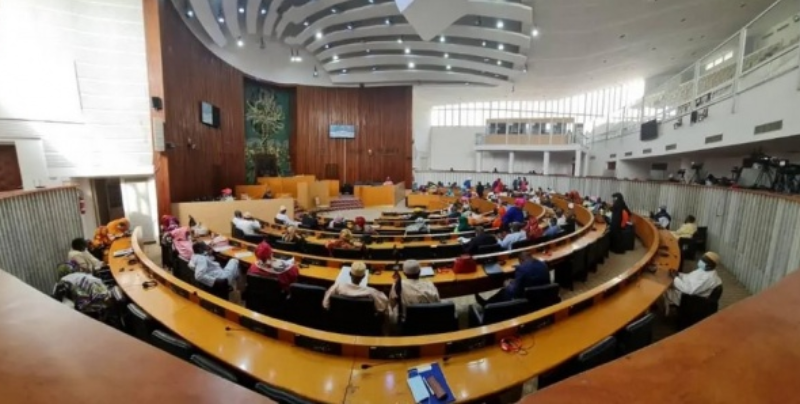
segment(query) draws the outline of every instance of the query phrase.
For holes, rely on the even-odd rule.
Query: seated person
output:
[[[287,209],[285,205],[281,205],[278,212],[275,216],[275,222],[278,224],[282,224],[287,226],[292,225],[296,226],[300,224],[294,220],[287,215]]]
[[[693,236],[697,231],[697,225],[695,224],[696,220],[694,216],[690,215],[685,219],[684,224],[676,231],[672,232],[673,236],[677,238],[685,238],[689,239],[693,237]]]
[[[232,190],[230,188],[226,188],[221,191],[220,201],[226,201],[226,202],[230,201],[234,201],[234,198],[232,194]]]
[[[525,203],[523,199],[519,198],[515,200],[514,206],[509,207],[506,213],[502,217],[502,228],[507,229],[511,223],[524,223],[524,214],[522,209]]]
[[[555,209],[555,214],[558,226],[562,226],[566,225],[566,221],[567,221],[566,217],[561,209]]]
[[[222,279],[227,280],[229,285],[234,285],[239,275],[239,261],[236,259],[230,259],[227,263],[224,268],[216,261],[213,255],[213,250],[203,242],[197,242],[193,244],[193,254],[189,263],[189,267],[194,270],[196,280],[201,284],[208,287],[213,287],[216,281]]]
[[[405,227],[405,234],[412,233],[428,232],[429,229],[425,219],[421,217],[417,217],[413,223]]]
[[[235,226],[244,233],[245,236],[256,236],[261,228],[261,223],[252,216],[249,212],[242,213],[242,218]]]
[[[104,266],[103,262],[92,255],[87,251],[88,245],[85,239],[81,238],[72,239],[71,246],[72,249],[68,252],[67,260],[73,262],[81,272],[87,273],[91,273],[95,270],[99,270]]]
[[[529,240],[535,240],[539,238],[543,237],[544,231],[537,218],[531,215],[528,219],[525,229],[524,229]]]
[[[522,229],[522,225],[519,223],[512,223],[510,231],[499,243],[503,249],[511,250],[514,243],[528,239],[526,232]]]
[[[390,186],[394,185],[390,177],[386,177],[386,179],[383,184],[385,186]]]
[[[346,227],[346,223],[344,218],[342,215],[338,215],[328,224],[328,228],[332,230],[340,229],[344,229]]]
[[[273,199],[274,197],[272,192],[271,189],[267,189],[263,196],[262,195],[262,199]]]
[[[472,229],[468,222],[468,218],[462,215],[461,214],[458,218],[458,223],[455,228],[454,232],[456,233],[465,232],[471,231]]]
[[[545,230],[542,236],[543,237],[555,237],[562,232],[562,230],[560,226],[558,226],[556,218],[551,218],[550,221],[549,227]]]
[[[178,253],[178,257],[188,262],[194,253],[192,237],[188,227],[182,227],[177,229],[176,229],[171,232],[173,249]]]
[[[432,282],[425,280],[420,280],[421,266],[417,260],[408,260],[403,263],[403,272],[407,279],[401,279],[396,272],[396,280],[390,291],[389,300],[391,308],[399,307],[397,318],[401,322],[405,320],[405,308],[410,305],[428,303],[435,303],[440,301],[438,290]]]
[[[572,233],[576,231],[577,222],[575,216],[573,215],[567,215],[565,214],[566,219],[566,223],[565,224],[561,226],[562,230],[567,233]]]
[[[668,214],[666,205],[661,205],[657,212],[651,215],[652,219],[656,221],[659,226],[665,229],[669,229],[669,226],[671,222],[671,216]]]
[[[419,218],[427,219],[427,213],[420,207],[416,207],[410,215],[408,216],[408,220],[415,220]]]
[[[169,215],[163,215],[160,220],[160,229],[163,234],[170,232],[175,229],[179,227],[179,223],[178,219],[173,216]]]
[[[288,292],[291,284],[295,283],[299,275],[299,271],[297,265],[288,261],[273,258],[272,249],[270,245],[265,242],[261,242],[257,247],[255,252],[256,260],[250,267],[246,274],[250,276],[257,276],[277,279],[283,291]]]
[[[361,248],[359,244],[353,240],[352,233],[349,229],[343,229],[340,233],[338,238],[334,240],[328,241],[326,244],[326,248],[330,250],[337,249],[356,249]]]
[[[67,274],[60,279],[54,289],[54,297],[60,301],[67,297],[74,299],[73,302],[75,309],[82,312],[94,312],[105,309],[113,305],[114,301],[112,296],[109,290],[102,280],[88,273],[78,271]]]
[[[502,226],[502,222],[503,218],[507,212],[508,203],[506,202],[500,202],[502,203],[498,203],[496,216],[492,223],[491,227],[494,228],[499,228]]]
[[[477,226],[475,229],[475,235],[469,242],[464,245],[464,249],[466,253],[471,255],[475,255],[480,247],[485,246],[494,245],[498,243],[496,238],[492,235],[485,233],[483,227]]]
[[[371,297],[375,306],[375,311],[379,313],[384,313],[388,307],[388,299],[384,293],[368,286],[359,285],[366,275],[366,267],[365,262],[357,261],[352,264],[350,271],[350,280],[346,282],[340,282],[337,280],[327,291],[323,300],[323,308],[330,309],[330,297],[334,295],[358,298],[361,297]]]
[[[366,227],[366,220],[363,216],[359,216],[354,219],[352,231],[355,233],[363,233]]]
[[[716,271],[721,259],[718,254],[709,251],[704,254],[697,263],[697,269],[687,274],[674,272],[671,275],[675,276],[672,285],[665,293],[665,303],[666,313],[669,314],[670,305],[680,306],[681,294],[694,295],[703,297],[707,297],[711,294],[712,290],[723,283]]]
[[[125,218],[121,218],[109,222],[106,226],[107,231],[109,240],[112,241],[118,238],[125,236],[130,229],[130,222]]]
[[[304,241],[304,239],[301,234],[297,230],[297,226],[287,226],[286,230],[281,239],[285,242],[290,243],[296,243]]]
[[[526,251],[522,251],[519,255],[520,264],[515,268],[514,279],[507,281],[504,288],[499,291],[489,299],[485,299],[478,294],[475,294],[476,302],[480,305],[485,307],[487,304],[496,303],[517,299],[524,298],[524,290],[530,287],[547,285],[551,283],[550,273],[546,264],[542,261],[531,257],[530,253]]]
[[[234,216],[231,222],[234,227],[239,228],[240,223],[242,222],[243,218],[242,212],[239,210],[235,210],[234,212]]]
[[[302,218],[300,225],[301,227],[309,229],[318,229],[319,226],[317,214],[315,211],[310,213],[305,213]]]

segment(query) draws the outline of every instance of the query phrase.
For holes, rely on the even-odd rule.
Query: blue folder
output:
[[[436,398],[435,396],[431,395],[429,399],[424,401],[425,404],[430,403],[441,404],[454,402],[455,398],[438,363],[432,363],[430,369],[420,372],[415,368],[408,370],[408,377],[410,378],[419,375],[424,379],[432,375],[446,392],[448,396],[441,400]]]

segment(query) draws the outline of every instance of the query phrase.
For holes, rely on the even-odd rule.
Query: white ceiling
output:
[[[203,0],[172,0],[194,33],[216,54],[248,74],[270,81],[293,84],[336,85],[357,85],[418,84],[415,94],[432,103],[495,98],[553,99],[640,78],[664,77],[682,70],[724,41],[770,5],[774,0],[533,0],[513,1],[485,0],[415,0],[403,15],[393,0]],[[442,43],[438,34],[429,41],[423,41],[416,33],[428,36],[437,31],[446,38]],[[431,14],[443,21],[456,21],[442,31]],[[303,61],[290,62],[292,49],[296,50]],[[539,36],[532,37],[533,28],[538,30]],[[240,37],[246,46],[236,46]],[[221,15],[226,19],[223,23],[216,21]],[[189,8],[194,15],[187,19]]]

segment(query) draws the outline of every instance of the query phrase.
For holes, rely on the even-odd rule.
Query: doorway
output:
[[[20,168],[15,145],[0,145],[0,192],[19,190],[23,189],[23,185]]]
[[[102,226],[113,220],[121,218],[125,216],[122,200],[122,196],[119,178],[97,178],[91,180],[93,192],[95,196],[94,202],[97,215],[98,225]]]

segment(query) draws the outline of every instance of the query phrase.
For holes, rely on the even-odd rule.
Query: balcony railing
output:
[[[475,142],[476,146],[497,145],[534,146],[568,145],[577,144],[584,145],[588,145],[588,138],[582,134],[570,133],[561,134],[491,134],[477,133]]]

